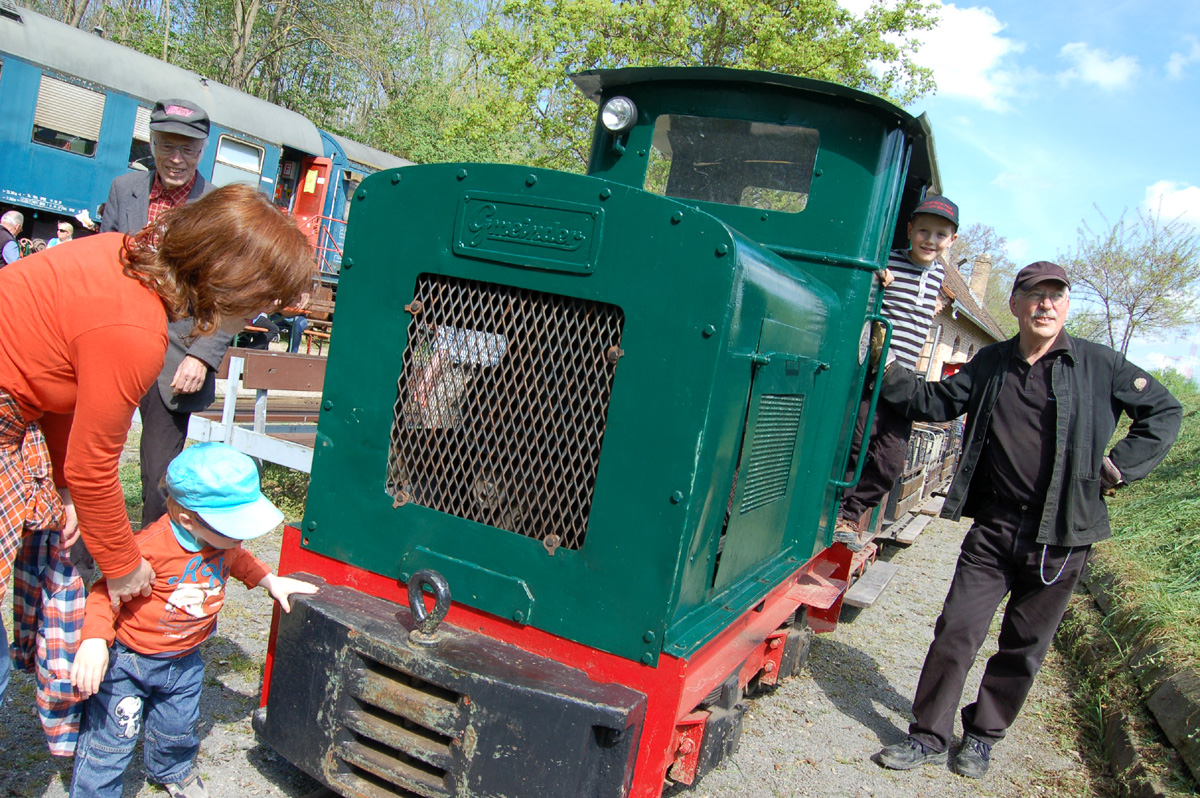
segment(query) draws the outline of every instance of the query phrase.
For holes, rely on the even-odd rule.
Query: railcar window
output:
[[[806,208],[819,142],[819,132],[811,128],[739,120],[663,114],[656,121],[645,186],[646,190],[666,196],[794,213]]]
[[[46,75],[41,75],[34,121],[31,137],[34,142],[88,157],[93,157],[98,142],[105,103],[105,94]]]
[[[221,136],[216,153],[211,182],[218,187],[235,183],[244,183],[257,188],[261,175],[264,151],[261,147],[226,136]]]
[[[149,170],[154,164],[149,142],[149,121],[151,109],[145,106],[139,106],[137,109],[128,162],[131,168],[139,168]]]

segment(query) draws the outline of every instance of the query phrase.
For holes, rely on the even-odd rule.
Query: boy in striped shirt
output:
[[[942,196],[928,195],[915,209],[908,224],[909,249],[892,251],[883,278],[882,314],[893,324],[890,352],[905,368],[914,369],[938,307],[940,290],[945,274],[941,259],[957,239],[958,207]],[[903,470],[912,423],[884,402],[878,403],[868,439],[865,424],[872,384],[868,379],[859,410],[849,468],[853,469],[862,450],[862,440],[867,439],[866,458],[859,483],[844,494],[835,527],[834,539],[856,552],[863,547],[860,537],[860,522],[890,491]]]

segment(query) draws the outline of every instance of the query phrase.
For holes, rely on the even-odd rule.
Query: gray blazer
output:
[[[197,412],[209,406],[214,401],[216,371],[233,338],[223,334],[194,338],[190,337],[194,324],[189,317],[168,324],[169,344],[163,368],[156,382],[165,406],[174,412],[185,413]],[[117,232],[133,234],[141,230],[147,223],[150,193],[155,171],[145,172],[130,172],[113,180],[105,206],[100,227],[101,232]],[[173,394],[171,384],[176,370],[186,355],[191,355],[203,361],[209,366],[204,383],[198,392],[190,394]],[[196,182],[188,196],[188,201],[196,199],[216,188],[198,174]]]

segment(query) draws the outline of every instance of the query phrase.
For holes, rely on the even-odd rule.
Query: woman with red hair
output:
[[[117,233],[101,234],[65,243],[0,270],[0,598],[4,594],[16,560],[19,574],[32,574],[33,584],[19,584],[13,601],[20,663],[39,672],[39,710],[54,754],[73,752],[72,706],[77,699],[70,687],[68,673],[81,619],[83,584],[69,562],[68,550],[80,534],[118,601],[149,595],[155,574],[136,546],[118,476],[119,459],[138,402],[159,375],[167,348],[167,322],[190,315],[195,321],[195,334],[240,330],[248,318],[290,303],[311,287],[314,271],[312,251],[304,235],[259,192],[249,186],[231,185],[171,211],[132,238]],[[0,658],[0,701],[7,686],[10,664],[7,657]]]

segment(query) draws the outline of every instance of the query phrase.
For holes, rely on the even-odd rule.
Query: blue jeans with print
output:
[[[187,779],[200,744],[195,732],[205,665],[197,651],[172,659],[149,657],[133,652],[117,641],[110,652],[110,666],[98,693],[87,701],[75,756],[74,774],[70,791],[70,798],[121,797],[123,773],[132,757],[142,724],[146,726],[144,749],[145,767],[150,780],[162,784],[176,783]]]

